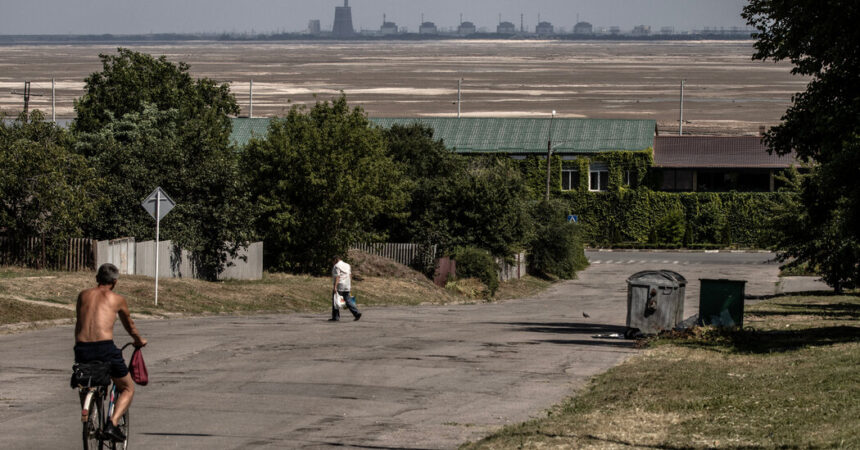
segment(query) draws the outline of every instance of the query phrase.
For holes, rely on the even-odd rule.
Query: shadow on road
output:
[[[628,348],[633,348],[636,343],[621,338],[627,329],[626,327],[614,325],[568,322],[494,322],[494,324],[509,325],[515,329],[522,332],[564,335],[588,335],[586,339],[542,339],[538,342],[570,345],[601,346]]]
[[[849,296],[860,297],[860,293],[837,293],[831,290],[810,290],[808,291],[799,291],[785,292],[776,294],[760,295],[746,295],[744,299],[751,300],[766,300],[776,298],[806,296],[822,296],[826,297],[833,296]]]

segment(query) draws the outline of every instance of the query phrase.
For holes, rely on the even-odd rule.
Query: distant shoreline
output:
[[[625,35],[563,35],[539,36],[530,34],[522,35],[505,35],[494,33],[477,33],[466,36],[446,35],[411,34],[380,36],[370,36],[358,35],[347,39],[328,36],[316,36],[305,34],[279,34],[273,35],[173,34],[121,35],[106,34],[96,35],[0,35],[0,45],[53,45],[128,44],[132,45],[149,44],[220,43],[265,43],[274,42],[339,43],[358,42],[362,43],[383,42],[416,42],[466,40],[532,41],[587,42],[652,42],[669,41],[669,42],[710,40],[715,41],[752,41],[752,35],[698,34],[637,36]]]

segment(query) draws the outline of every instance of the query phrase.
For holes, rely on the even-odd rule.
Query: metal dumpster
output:
[[[655,334],[663,330],[670,330],[683,320],[683,307],[686,283],[686,279],[676,272],[665,270],[651,270],[638,272],[628,278],[628,303],[627,326],[629,330],[637,329],[644,334]]]
[[[699,314],[700,322],[704,325],[709,325],[727,327],[742,326],[743,320],[745,289],[746,281],[740,280],[714,279],[700,279],[701,284],[699,308]]]

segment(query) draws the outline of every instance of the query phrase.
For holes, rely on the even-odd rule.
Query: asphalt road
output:
[[[599,336],[623,331],[626,318],[626,278],[639,270],[665,268],[678,271],[689,280],[684,315],[695,313],[698,296],[698,278],[748,279],[747,294],[773,294],[778,267],[771,263],[744,263],[746,255],[731,263],[711,261],[715,254],[696,254],[688,264],[675,263],[672,254],[641,252],[642,259],[629,258],[621,265],[588,253],[594,263],[575,280],[555,285],[537,297],[490,304],[444,306],[367,308],[360,322],[329,323],[323,315],[296,314],[241,317],[215,317],[172,320],[140,320],[138,326],[151,343],[145,350],[151,385],[139,388],[132,410],[132,448],[411,448],[453,448],[468,440],[476,440],[503,425],[542,415],[544,410],[571,394],[590,377],[620,363],[635,353],[630,342]],[[3,448],[79,448],[79,408],[76,393],[67,387],[72,358],[73,331],[70,325],[37,331],[0,336],[0,439]],[[117,343],[126,335],[117,328]]]

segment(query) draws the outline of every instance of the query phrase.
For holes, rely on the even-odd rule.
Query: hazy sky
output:
[[[335,6],[343,6],[342,0],[0,0],[0,34],[117,34],[179,32],[247,32],[304,31],[310,19],[319,19],[323,29],[331,29]],[[521,13],[525,15],[525,26],[532,31],[539,18],[569,30],[578,19],[590,22],[596,27],[617,25],[627,30],[638,24],[650,25],[655,31],[664,26],[673,26],[678,30],[700,29],[706,27],[745,26],[739,15],[747,0],[424,0],[351,0],[355,29],[379,29],[385,12],[387,19],[416,32],[423,12],[425,20],[435,22],[439,28],[456,27],[461,12],[464,19],[494,31],[501,13],[503,20],[513,22],[519,27]]]

